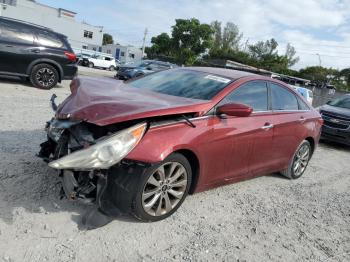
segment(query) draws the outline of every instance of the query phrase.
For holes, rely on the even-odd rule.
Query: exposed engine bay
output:
[[[119,140],[115,147],[110,147],[103,151],[99,148],[96,152],[91,150],[106,143],[111,144],[112,139],[126,133],[129,129],[132,134],[142,137],[147,130],[155,126],[180,122],[184,122],[193,128],[195,126],[190,119],[194,114],[168,116],[130,121],[104,126],[99,126],[80,120],[64,119],[56,114],[55,118],[46,123],[47,141],[40,145],[41,149],[38,155],[52,167],[56,169],[62,181],[61,198],[65,197],[71,200],[79,200],[85,203],[96,204],[96,209],[91,213],[87,214],[84,220],[87,225],[92,228],[98,227],[107,223],[115,217],[124,214],[126,210],[122,210],[121,200],[124,196],[115,194],[116,191],[114,187],[127,188],[127,185],[123,185],[123,181],[118,181],[118,175],[122,173],[127,173],[136,178],[144,172],[146,166],[151,164],[124,159],[124,157],[133,147],[133,145],[121,154],[120,159],[118,158],[113,162],[109,161],[118,152]],[[75,160],[68,159],[75,155],[81,155]],[[121,141],[125,144],[129,143],[124,137]],[[104,162],[98,161],[95,159],[103,159]],[[85,156],[82,152],[86,152]]]

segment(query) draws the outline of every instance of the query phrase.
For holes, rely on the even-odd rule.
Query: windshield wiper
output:
[[[197,127],[196,126],[186,115],[182,115],[182,116],[187,123],[193,128]]]

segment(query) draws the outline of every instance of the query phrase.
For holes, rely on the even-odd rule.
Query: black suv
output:
[[[321,138],[324,139],[333,141],[348,145],[350,145],[350,93],[328,102],[326,105],[320,107],[319,110],[324,120],[324,124],[322,128]]]
[[[0,17],[0,75],[21,77],[23,79],[28,79],[35,86],[39,88],[48,89],[54,87],[57,83],[64,79],[71,79],[76,75],[77,69],[76,62],[77,58],[67,40],[66,36],[55,32],[48,28],[9,18]]]

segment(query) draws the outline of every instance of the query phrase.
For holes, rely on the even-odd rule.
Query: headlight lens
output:
[[[119,162],[138,144],[146,129],[146,123],[142,123],[121,131],[108,137],[85,149],[80,150],[49,163],[50,167],[58,169],[106,169]]]

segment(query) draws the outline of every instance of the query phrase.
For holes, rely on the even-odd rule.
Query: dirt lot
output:
[[[80,220],[87,207],[81,204],[58,199],[60,187],[55,172],[39,159],[35,157],[40,143],[46,138],[43,129],[45,121],[50,119],[53,113],[49,106],[49,98],[55,92],[58,96],[60,102],[69,94],[68,81],[50,91],[39,90],[13,80],[0,80],[0,260],[9,261],[264,261],[350,261],[350,149],[332,144],[321,144],[315,154],[307,171],[301,179],[292,181],[273,174],[190,196],[176,214],[164,221],[150,224],[116,220],[103,228],[87,231],[81,228]],[[93,71],[111,76],[112,72],[103,72]],[[83,74],[89,74],[89,68]]]

